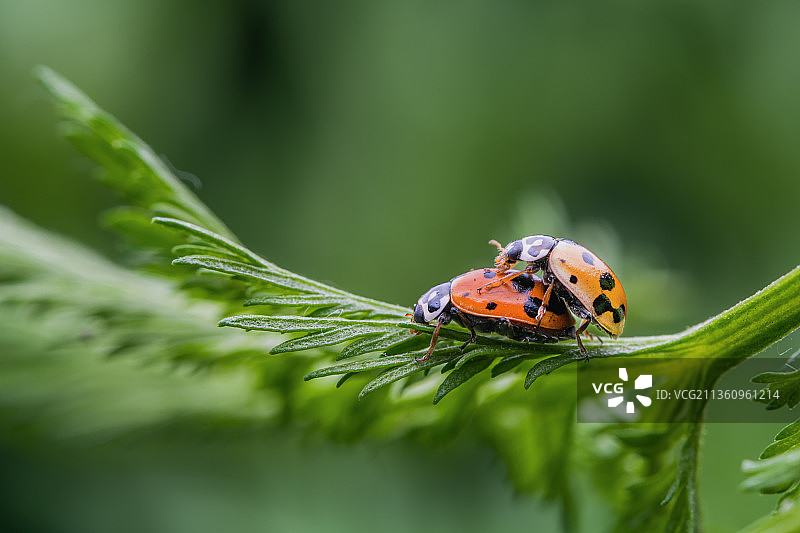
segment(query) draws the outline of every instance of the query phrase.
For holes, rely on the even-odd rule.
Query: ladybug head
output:
[[[539,264],[545,259],[555,245],[556,241],[553,237],[545,235],[532,235],[519,240],[512,241],[503,249],[496,241],[492,241],[501,251],[495,259],[495,264],[496,268],[504,270],[509,268],[519,261],[524,261]]]
[[[415,307],[413,317],[413,322],[422,324],[426,324],[438,318],[448,307],[450,303],[450,282],[446,282],[432,288],[420,297]]]

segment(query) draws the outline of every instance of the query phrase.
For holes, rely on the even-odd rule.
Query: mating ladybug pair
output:
[[[413,322],[423,324],[436,323],[430,347],[420,362],[429,358],[436,344],[441,326],[453,321],[470,330],[471,336],[464,346],[476,340],[476,331],[497,333],[515,340],[530,342],[553,342],[574,337],[582,353],[587,354],[580,337],[592,323],[614,338],[622,333],[627,311],[627,300],[620,281],[607,265],[589,250],[573,241],[544,235],[533,235],[510,243],[504,248],[496,241],[489,241],[501,250],[494,262],[496,267],[470,271],[434,287],[421,296],[414,309]],[[520,260],[528,263],[524,271],[510,269]],[[569,310],[582,321],[576,330],[576,321]],[[541,278],[533,274],[540,270],[543,274]]]

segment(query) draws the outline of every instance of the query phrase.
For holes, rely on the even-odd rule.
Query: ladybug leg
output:
[[[488,243],[497,247],[500,252],[494,260],[496,273],[499,277],[491,282],[485,284],[477,289],[479,295],[483,289],[490,289],[499,286],[508,281],[513,279],[522,273],[522,272],[502,275],[518,262],[515,260],[510,260],[505,251],[505,250],[499,242],[493,239]],[[529,274],[535,273],[539,270],[538,266],[529,262],[523,272]]]
[[[494,264],[498,274],[502,274],[511,268],[516,262],[509,260],[502,245],[496,240],[492,239],[488,243],[497,247],[499,251],[498,255],[494,258]]]
[[[537,322],[537,327],[539,327],[542,319],[547,309],[551,295],[555,282],[551,281],[548,286],[543,296],[542,303],[538,311],[536,316]]]
[[[596,341],[600,342],[602,345],[603,341],[602,337],[586,332],[584,332],[584,334],[589,340]]]
[[[588,353],[583,344],[580,338],[580,335],[583,334],[590,323],[590,319],[584,319],[578,329],[575,333],[575,337],[581,352],[583,353],[587,362],[589,361],[589,357]]]
[[[482,290],[497,287],[508,281],[509,281],[523,273],[524,272],[512,272],[512,273],[504,275],[488,283],[483,285],[476,290],[480,294]],[[498,269],[498,274],[503,272]]]
[[[439,320],[434,330],[432,337],[430,346],[427,352],[423,357],[419,358],[415,358],[415,362],[423,362],[429,359],[438,341],[439,332],[443,322]]]
[[[463,325],[470,331],[471,335],[469,339],[461,346],[461,350],[463,350],[470,344],[476,342],[476,332],[471,321],[468,316],[460,311],[456,310],[457,313]]]
[[[495,267],[497,268],[499,273],[501,273],[507,270],[511,267],[513,263],[509,261],[505,253],[502,245],[496,240],[492,239],[488,243],[497,247],[499,251],[499,253],[494,260]]]

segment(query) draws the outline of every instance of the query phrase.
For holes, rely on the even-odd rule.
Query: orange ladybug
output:
[[[592,252],[574,241],[543,235],[533,235],[511,242],[504,248],[496,241],[489,241],[501,251],[495,259],[498,278],[480,287],[481,292],[488,289],[493,291],[516,278],[520,274],[509,270],[517,261],[526,261],[528,265],[524,272],[530,274],[542,269],[544,273],[544,282],[547,287],[540,310],[542,316],[554,301],[551,295],[554,291],[557,299],[561,299],[575,315],[583,320],[577,330],[579,336],[591,322],[614,338],[622,333],[627,313],[627,300],[622,284],[610,268]]]
[[[428,353],[418,361],[428,360],[435,346],[441,326],[453,321],[470,330],[471,336],[461,349],[476,340],[476,331],[501,334],[514,340],[529,342],[555,342],[562,339],[575,338],[583,348],[575,330],[575,320],[561,300],[555,298],[545,311],[542,306],[546,288],[541,278],[527,272],[513,271],[514,279],[508,283],[499,285],[489,293],[478,291],[486,282],[497,278],[499,270],[488,268],[470,271],[432,288],[420,297],[415,307],[412,322],[426,324],[437,321]]]

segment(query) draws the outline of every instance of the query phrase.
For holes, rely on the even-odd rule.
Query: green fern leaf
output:
[[[470,337],[463,329],[442,328],[439,344],[428,361],[415,361],[426,352],[431,327],[411,324],[405,315],[410,309],[348,293],[279,267],[242,246],[228,229],[180,182],[146,144],[52,71],[43,68],[38,75],[55,100],[65,119],[62,131],[72,143],[103,166],[106,184],[120,191],[138,210],[122,210],[110,217],[113,224],[168,253],[171,249],[178,257],[173,263],[214,275],[250,304],[264,306],[268,314],[232,316],[218,321],[221,326],[301,335],[273,348],[279,352],[317,349],[317,355],[332,351],[330,347],[348,341],[339,356],[349,361],[306,373],[305,380],[340,374],[343,380],[364,377],[367,381],[358,398],[397,383],[425,383],[439,378],[429,370],[442,366],[445,376],[433,398],[435,403],[447,394],[449,400],[435,409],[441,410],[452,404],[452,424],[465,424],[465,414],[474,410],[483,434],[509,463],[520,467],[511,473],[518,485],[561,498],[566,510],[571,508],[570,490],[565,482],[570,468],[567,453],[558,453],[575,431],[572,417],[577,397],[565,402],[564,387],[572,364],[584,360],[574,343],[525,344],[489,335],[479,335],[476,344],[462,351],[459,345]],[[756,294],[703,323],[673,335],[620,339],[589,347],[592,358],[704,360],[690,372],[676,362],[670,370],[688,385],[710,387],[736,362],[752,356],[800,326],[800,271],[798,267]],[[611,424],[604,429],[621,443],[620,455],[647,460],[652,468],[639,499],[620,514],[618,530],[647,525],[647,530],[698,531],[700,524],[696,477],[703,407],[680,414],[672,430],[660,433],[651,428],[640,438],[624,438],[629,426]],[[781,488],[798,476],[794,446],[748,468],[752,488]],[[409,415],[413,399],[397,402],[405,411],[394,419],[411,419],[407,427],[425,427],[430,434],[447,430]],[[787,404],[797,401],[791,393],[795,378],[770,376],[770,383],[787,391]],[[518,443],[543,451],[541,460],[525,457]],[[365,421],[350,413],[353,435],[364,431]],[[185,338],[196,336],[197,323],[189,319]],[[146,230],[143,221],[155,215],[154,226],[156,235]],[[796,433],[789,429],[782,440],[792,445]],[[332,416],[318,424],[349,423]],[[175,277],[185,278],[190,269],[175,269]],[[493,379],[474,380],[490,368]],[[383,404],[387,420],[396,404]],[[215,360],[212,354],[204,352],[197,360]],[[532,393],[525,389],[545,376]],[[220,357],[234,356],[220,345]],[[534,402],[546,402],[539,410]]]
[[[784,372],[766,372],[753,377],[751,381],[755,383],[765,384],[770,391],[779,393],[769,395],[770,399],[765,401],[767,404],[766,409],[773,410],[787,405],[791,409],[797,405],[800,400],[800,371]]]
[[[438,388],[432,403],[436,404],[445,396],[450,392],[487,368],[492,364],[493,360],[488,357],[478,355],[477,360],[474,356],[478,354],[473,354],[471,358],[465,357],[461,358],[453,371],[449,373]],[[465,361],[462,365],[461,361]]]

